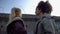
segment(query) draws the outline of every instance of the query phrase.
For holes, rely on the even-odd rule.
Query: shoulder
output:
[[[11,21],[8,23],[17,22],[23,22],[23,19],[19,17],[16,17]]]
[[[45,21],[49,21],[54,19],[51,17],[43,17],[44,18],[41,20]]]
[[[15,17],[12,21],[14,21],[18,20],[23,21],[23,19],[19,17]]]
[[[52,23],[53,21],[54,20],[50,17],[46,17],[42,19],[42,22],[45,23]]]
[[[17,17],[12,20],[13,21],[8,22],[7,26],[13,24],[18,23],[22,23],[23,25],[23,19],[19,18],[21,17]]]

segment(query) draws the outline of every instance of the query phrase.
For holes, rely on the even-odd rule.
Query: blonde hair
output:
[[[17,17],[21,17],[20,18],[22,17],[21,10],[21,9],[14,7],[11,9],[11,14],[10,15],[9,20],[10,22],[13,18]],[[17,12],[19,13],[16,13]],[[18,16],[18,14],[19,14],[19,15]]]

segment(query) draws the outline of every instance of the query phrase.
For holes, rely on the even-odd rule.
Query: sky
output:
[[[0,13],[10,13],[11,9],[11,8],[16,7],[20,8],[21,9],[23,14],[35,14],[35,9],[37,5],[41,0],[0,0]],[[53,10],[51,14],[51,15],[56,16],[60,16],[60,3],[59,5],[60,1],[60,0],[49,0],[49,1],[51,4],[53,8]],[[47,0],[42,0],[45,1]]]

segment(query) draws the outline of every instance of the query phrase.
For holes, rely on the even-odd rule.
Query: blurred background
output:
[[[10,13],[12,7],[17,7],[21,9],[23,14],[35,14],[35,9],[37,5],[39,2],[40,1],[42,0],[39,0],[0,0],[0,13]],[[60,3],[59,5],[60,1],[60,0],[49,0],[49,1],[51,4],[53,8],[53,12],[50,14],[56,16],[60,16]],[[43,1],[47,1],[45,0],[43,0]]]
[[[6,34],[6,29],[5,31],[6,25],[7,24],[9,20],[9,16],[11,9],[11,8],[16,7],[20,8],[22,11],[23,15],[22,19],[24,20],[25,24],[26,26],[27,24],[27,30],[28,34],[34,34],[34,29],[36,25],[37,20],[39,20],[39,18],[36,18],[35,13],[35,9],[37,5],[41,0],[0,0],[0,34]],[[57,27],[58,31],[58,34],[60,34],[60,6],[59,2],[60,4],[60,0],[49,0],[49,1],[51,4],[53,8],[53,10],[51,14],[53,18],[54,16],[55,22],[56,24],[58,28]],[[44,0],[42,1],[47,1],[45,0]]]

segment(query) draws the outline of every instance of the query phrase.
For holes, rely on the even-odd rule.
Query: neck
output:
[[[45,14],[40,13],[42,14],[36,15],[39,17],[43,16]]]
[[[16,17],[20,17],[20,14],[15,14]]]
[[[51,15],[49,14],[46,13],[38,15],[38,17],[43,18],[41,17],[45,16],[47,17]]]

